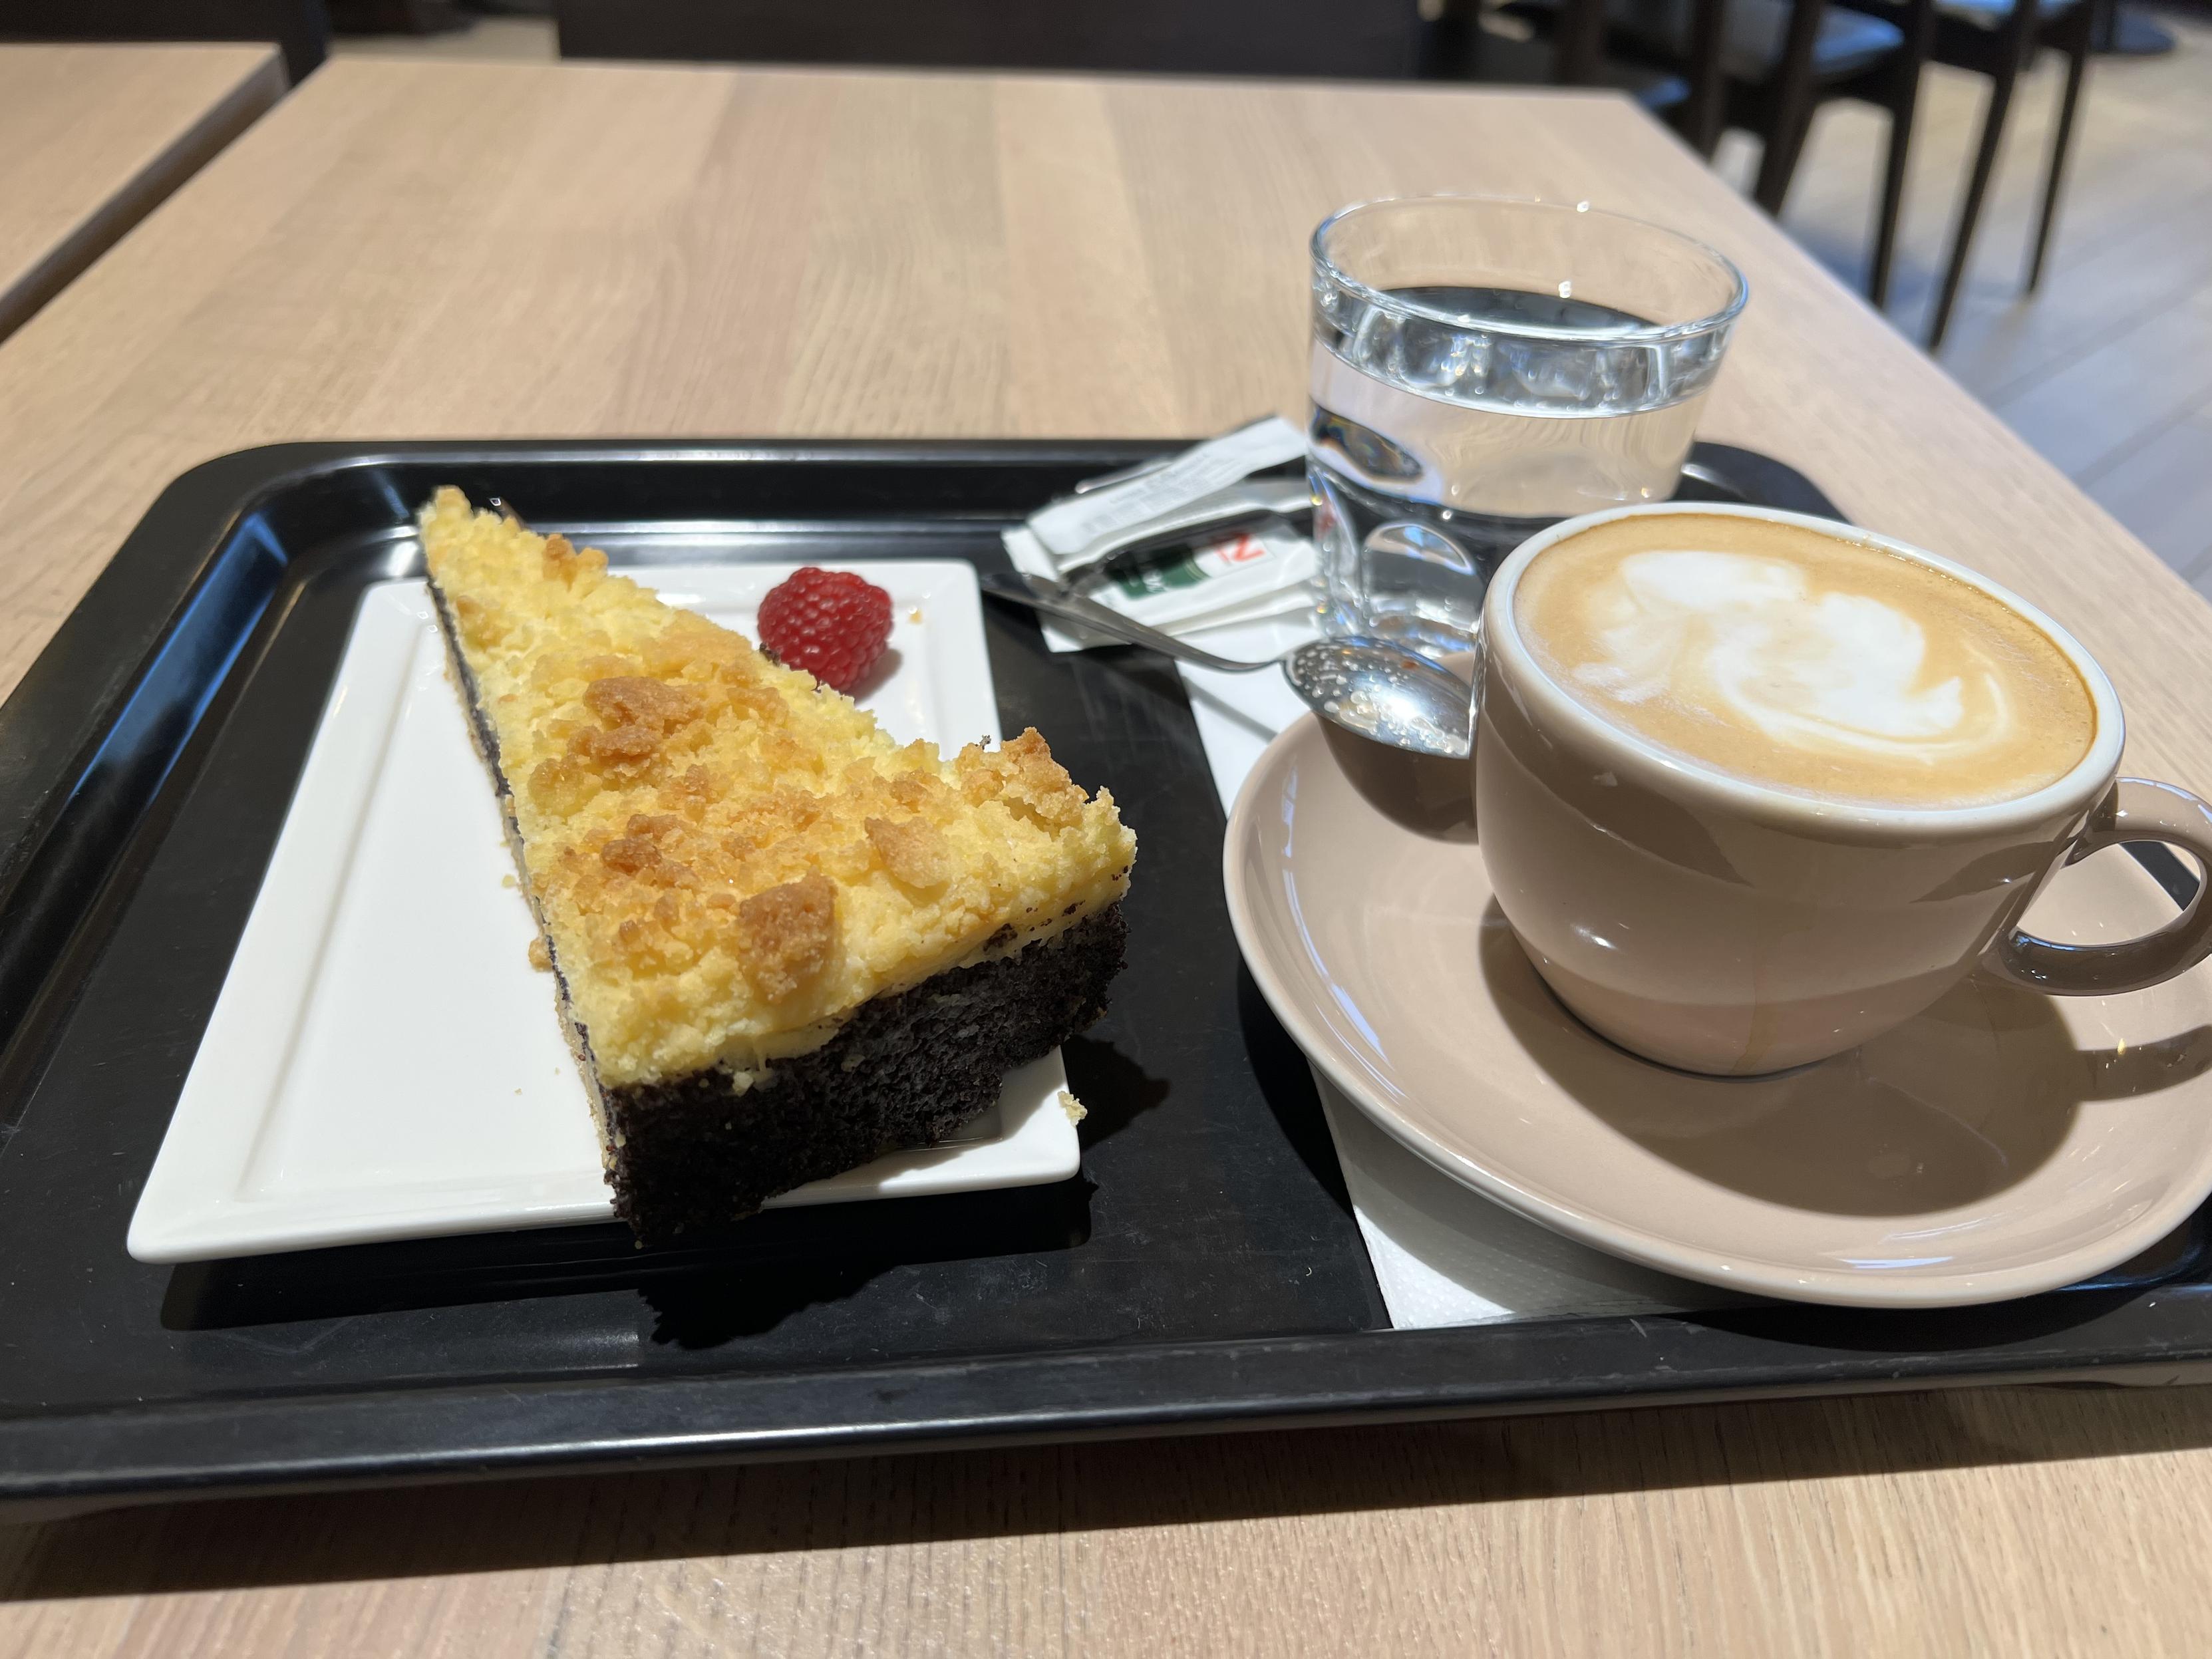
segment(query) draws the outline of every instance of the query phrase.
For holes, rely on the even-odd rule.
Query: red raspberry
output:
[[[769,592],[760,604],[757,623],[760,643],[786,666],[805,670],[839,691],[849,693],[864,680],[883,654],[892,632],[891,601],[887,592],[852,573],[828,571],[811,566],[800,568]]]

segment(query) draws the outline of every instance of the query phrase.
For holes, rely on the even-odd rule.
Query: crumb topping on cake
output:
[[[1115,902],[1126,890],[1135,844],[1106,790],[1087,797],[1033,729],[994,750],[971,744],[948,762],[927,741],[900,746],[849,699],[763,656],[747,640],[607,571],[605,556],[471,505],[447,487],[422,513],[426,559],[495,738],[526,864],[525,877],[604,1083],[619,1087],[725,1065],[740,1072],[820,1046],[860,1004],[957,964],[1018,948]]]

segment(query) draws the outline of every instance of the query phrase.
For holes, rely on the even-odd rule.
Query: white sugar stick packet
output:
[[[1047,506],[1029,518],[1028,526],[1043,551],[1057,563],[1076,558],[1102,538],[1124,532],[1267,470],[1303,458],[1307,442],[1300,429],[1279,416],[1270,416],[1185,451],[1164,465],[1119,483],[1103,485]]]
[[[1307,442],[1299,428],[1279,416],[1268,416],[1198,446],[1121,482],[1101,484],[1048,505],[1002,536],[1011,561],[1024,574],[1077,583],[1085,595],[1146,624],[1179,635],[1216,627],[1310,611],[1319,557],[1312,542],[1285,520],[1266,520],[1249,531],[1194,531],[1189,545],[1121,557],[1098,570],[1085,560],[1102,544],[1304,456]],[[1117,642],[1079,624],[1040,617],[1048,644],[1056,653]]]

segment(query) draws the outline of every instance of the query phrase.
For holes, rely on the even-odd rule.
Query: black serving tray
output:
[[[2212,1373],[2203,1218],[2154,1257],[2092,1285],[1994,1309],[1883,1315],[1760,1304],[1681,1316],[1590,1317],[1425,1332],[1389,1330],[1306,1068],[1242,970],[1218,882],[1223,819],[1180,682],[1163,660],[1133,650],[1051,656],[1028,618],[992,611],[988,639],[1005,727],[1038,725],[1079,780],[1112,787],[1143,847],[1129,900],[1130,960],[1106,1021],[1066,1051],[1073,1086],[1089,1106],[1081,1176],[1050,1188],[774,1212],[715,1249],[638,1252],[616,1226],[465,1237],[162,1268],[126,1256],[125,1231],[269,858],[364,584],[416,568],[410,510],[444,481],[608,546],[621,562],[720,557],[951,556],[1004,568],[999,529],[1076,483],[1158,451],[1133,443],[565,443],[290,445],[221,458],[170,486],[0,712],[0,1504],[46,1510],[151,1496],[978,1443],[2031,1379],[2168,1382]],[[1700,445],[1684,494],[1831,511],[1801,475],[1746,452]]]

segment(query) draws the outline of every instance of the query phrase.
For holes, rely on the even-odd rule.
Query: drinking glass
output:
[[[1322,625],[1330,633],[1381,635],[1431,654],[1465,653],[1475,644],[1489,574],[1516,544],[1545,526],[1588,511],[1670,497],[1747,290],[1741,272],[1715,249],[1656,226],[1588,206],[1469,196],[1434,196],[1375,201],[1346,209],[1322,223],[1313,235],[1310,471],[1324,589]]]

